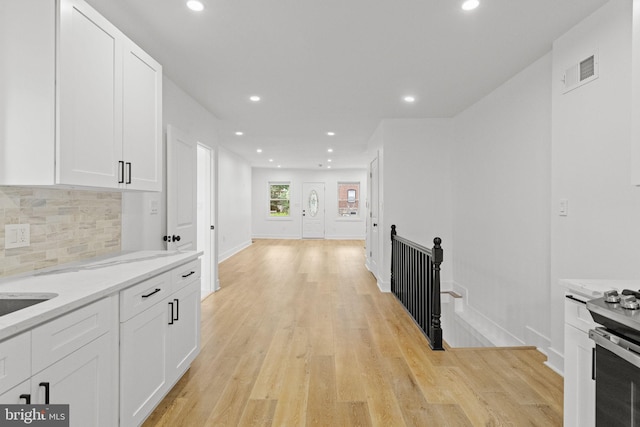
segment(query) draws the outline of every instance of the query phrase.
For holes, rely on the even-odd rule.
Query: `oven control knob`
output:
[[[605,302],[610,303],[616,303],[620,302],[620,297],[617,291],[615,290],[605,291],[604,294]]]
[[[623,295],[621,298],[620,304],[623,308],[631,310],[635,310],[639,308],[640,308],[640,303],[637,301],[635,296],[631,295]]]

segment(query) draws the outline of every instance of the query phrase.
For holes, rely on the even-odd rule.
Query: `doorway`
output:
[[[324,239],[325,235],[325,183],[303,183],[302,218],[302,238]]]
[[[379,243],[378,223],[379,219],[379,181],[378,156],[370,163],[369,176],[369,207],[368,236],[369,250],[367,255],[369,271],[378,279]]]
[[[215,202],[214,191],[215,187],[214,160],[214,151],[209,147],[199,142],[197,145],[197,232],[198,236],[197,243],[197,250],[203,252],[201,259],[202,263],[201,276],[201,298],[203,299],[217,289],[216,275],[217,261],[215,242]]]

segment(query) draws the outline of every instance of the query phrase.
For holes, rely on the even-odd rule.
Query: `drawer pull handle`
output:
[[[175,304],[176,310],[176,316],[174,320],[177,321],[179,320],[179,301],[178,299],[174,299],[176,306]]]
[[[156,289],[148,294],[144,295],[142,295],[142,298],[147,298],[161,291],[161,289],[160,288],[156,288]]]
[[[171,307],[170,320],[168,323],[169,325],[173,325],[174,323],[174,307],[173,302],[168,302],[168,303],[170,306]]]
[[[182,278],[185,278],[190,276],[196,273],[194,272],[196,271],[191,271],[191,272],[185,275],[182,275]]]
[[[18,397],[21,399],[25,399],[27,405],[30,405],[31,403],[31,395],[29,394],[22,394]]]
[[[46,388],[45,389],[45,404],[49,404],[50,402],[50,383],[48,382],[42,382],[38,384],[40,385],[38,386]]]

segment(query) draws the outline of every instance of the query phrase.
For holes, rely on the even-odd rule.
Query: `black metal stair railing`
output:
[[[437,237],[433,239],[434,247],[429,249],[397,235],[396,226],[392,224],[391,231],[392,250],[391,255],[391,290],[419,326],[427,338],[432,350],[444,350],[442,343],[441,315],[440,280],[440,266],[443,260],[443,252],[441,246],[441,239]]]

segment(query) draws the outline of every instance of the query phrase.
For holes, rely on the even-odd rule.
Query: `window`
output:
[[[270,200],[269,201],[270,206],[269,213],[270,217],[290,217],[290,183],[269,183]]]
[[[359,204],[360,182],[338,182],[338,215],[342,217],[351,217],[359,215]]]

